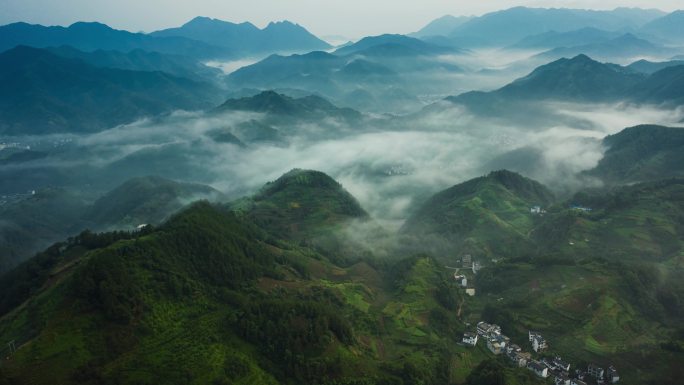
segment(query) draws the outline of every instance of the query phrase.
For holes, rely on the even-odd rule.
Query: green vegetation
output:
[[[542,384],[528,369],[512,367],[504,357],[496,357],[481,343],[471,349],[459,344],[463,332],[482,319],[501,325],[505,334],[528,351],[527,330],[538,330],[549,340],[549,355],[559,354],[575,365],[590,362],[617,366],[625,384],[662,383],[679,377],[683,343],[684,253],[681,247],[683,182],[676,179],[579,194],[568,202],[553,205],[551,194],[540,184],[504,170],[454,187],[431,198],[403,229],[402,245],[428,234],[456,252],[469,252],[486,266],[477,274],[466,273],[478,296],[468,297],[452,277],[453,271],[444,266],[452,254],[379,258],[371,252],[348,254],[355,245],[339,235],[351,221],[368,221],[367,215],[352,196],[326,174],[296,169],[264,187],[257,195],[222,207],[199,201],[155,228],[150,226],[136,232],[83,233],[47,249],[0,279],[0,341],[14,341],[19,349],[0,363],[0,377],[7,383],[93,384],[144,383],[187,384]],[[536,216],[528,209],[538,204],[548,211]],[[594,209],[589,211],[570,208],[574,204]]]
[[[283,241],[271,241],[267,234],[228,211],[200,202],[159,227],[142,233],[94,236],[86,233],[64,245],[57,245],[3,281],[3,291],[22,286],[27,277],[32,277],[19,300],[7,303],[0,325],[0,339],[15,339],[21,348],[0,366],[1,376],[11,383],[211,383],[322,384],[375,383],[439,384],[446,382],[464,349],[456,345],[461,331],[444,334],[442,328],[457,324],[457,318],[435,298],[446,278],[436,262],[428,257],[418,257],[405,261],[385,276],[364,262],[345,268],[337,267],[315,252]],[[439,324],[434,313],[447,317]]]
[[[130,179],[97,200],[89,210],[86,217],[100,227],[133,228],[141,224],[158,224],[185,205],[193,201],[218,197],[220,194],[217,190],[205,185],[178,182],[158,177],[147,176]]]
[[[426,202],[406,223],[401,232],[409,238],[417,238],[413,243],[420,242],[416,247],[431,251],[437,254],[455,254],[503,255],[514,256],[529,250],[528,236],[534,225],[534,219],[530,214],[530,208],[534,206],[546,206],[553,201],[553,194],[541,184],[506,170],[492,173],[485,177],[478,178],[450,188],[437,194]]]
[[[672,179],[617,188],[610,191],[591,191],[578,194],[569,202],[550,211],[541,224],[533,233],[533,238],[541,244],[546,254],[574,258],[578,256],[607,258],[613,260],[644,260],[665,261],[680,254],[682,250],[684,214],[684,180]],[[568,208],[575,203],[593,209],[589,212]]]
[[[330,234],[331,229],[351,220],[358,219],[364,220],[369,216],[361,207],[354,197],[350,194],[337,182],[325,174],[317,171],[295,169],[285,174],[275,181],[266,184],[259,193],[250,199],[239,201],[232,206],[262,227],[275,235],[299,238],[308,238]]]
[[[606,137],[603,142],[608,149],[605,155],[596,167],[588,173],[610,183],[625,183],[655,180],[671,177],[682,177],[681,165],[684,164],[684,130],[680,128],[649,125],[641,125],[625,129],[617,134]]]

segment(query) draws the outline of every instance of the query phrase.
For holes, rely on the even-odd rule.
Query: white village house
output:
[[[476,346],[479,337],[477,333],[467,332],[465,332],[463,336],[462,342],[467,345],[474,346]]]
[[[544,350],[548,348],[548,345],[546,341],[539,332],[529,331],[528,333],[529,337],[529,341],[531,342],[533,350],[538,353],[539,352]]]
[[[547,378],[548,376],[548,369],[545,365],[538,361],[532,360],[527,364],[527,368],[531,370],[538,376],[543,378]]]

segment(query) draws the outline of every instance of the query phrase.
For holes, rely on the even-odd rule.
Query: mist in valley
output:
[[[316,122],[301,122],[275,127],[281,134],[277,140],[231,143],[218,142],[211,134],[221,130],[234,131],[241,123],[268,120],[264,114],[245,112],[216,114],[177,112],[165,117],[144,120],[91,135],[58,135],[40,138],[22,137],[13,139],[49,154],[43,159],[3,167],[2,191],[17,192],[13,181],[21,177],[23,189],[35,190],[55,186],[69,188],[81,183],[91,187],[95,193],[110,189],[132,177],[150,175],[211,185],[233,199],[256,192],[265,183],[294,168],[321,170],[341,182],[373,217],[398,227],[416,205],[437,191],[491,171],[505,168],[520,172],[547,185],[563,197],[585,187],[600,184],[598,180],[583,176],[582,172],[596,166],[604,151],[601,141],[604,137],[644,122],[665,125],[676,125],[682,120],[682,111],[633,106],[628,104],[598,105],[547,102],[541,107],[549,115],[542,123],[535,118],[528,124],[503,124],[499,119],[475,115],[462,106],[442,102],[430,110],[403,116],[367,116],[353,126],[333,118]],[[60,175],[75,173],[65,180]]]

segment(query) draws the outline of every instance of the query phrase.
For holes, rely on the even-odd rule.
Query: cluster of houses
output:
[[[462,341],[465,345],[476,346],[479,338],[485,339],[487,348],[496,355],[504,354],[516,367],[525,367],[541,378],[552,378],[555,385],[587,385],[590,376],[598,384],[617,383],[620,378],[615,368],[611,365],[607,371],[591,363],[586,371],[576,370],[574,378],[569,377],[571,365],[560,357],[556,355],[553,359],[545,358],[538,360],[532,359],[531,353],[524,352],[521,347],[511,342],[509,337],[502,334],[500,326],[482,321],[478,323],[476,332],[465,332]],[[537,354],[549,348],[547,342],[539,332],[529,331],[528,336],[532,348]]]
[[[530,208],[530,213],[534,215],[542,215],[546,213],[547,211],[539,206],[534,206]]]

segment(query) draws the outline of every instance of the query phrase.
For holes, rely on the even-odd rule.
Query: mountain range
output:
[[[165,54],[179,55],[203,59],[223,57],[230,57],[234,55],[226,49],[182,37],[157,37],[115,29],[103,24],[94,22],[78,22],[67,27],[55,26],[49,27],[24,23],[15,23],[0,27],[0,52],[22,45],[38,48],[56,47],[67,45],[83,51],[110,50],[119,51],[124,53],[138,49]]]
[[[462,239],[467,248],[457,248],[459,255],[473,252],[486,264],[476,276],[478,296],[465,297],[439,259],[418,255],[382,262],[369,259],[335,262],[308,241],[320,226],[341,226],[349,219],[366,217],[364,209],[336,182],[321,172],[292,170],[251,198],[225,207],[202,202],[190,206],[160,225],[131,233],[82,234],[55,245],[0,279],[4,295],[0,303],[0,335],[20,348],[0,369],[9,382],[62,383],[140,382],[195,383],[225,379],[272,384],[302,382],[337,383],[340,379],[392,384],[407,378],[427,384],[471,382],[487,365],[508,383],[541,384],[528,369],[493,364],[486,349],[471,349],[457,344],[467,323],[483,317],[500,324],[513,341],[527,342],[527,330],[534,325],[553,342],[553,349],[574,360],[609,360],[619,367],[622,376],[640,381],[666,381],[678,371],[648,371],[651,359],[671,369],[677,354],[661,348],[659,342],[675,337],[680,316],[672,306],[684,293],[673,274],[657,275],[657,269],[682,251],[682,236],[671,227],[681,213],[682,180],[673,180],[580,194],[567,201],[557,201],[545,186],[505,169],[452,187],[431,197],[402,230],[403,243],[425,242],[423,230],[442,240]],[[636,264],[626,258],[636,246],[649,256]],[[531,213],[529,205],[543,206],[545,212]],[[641,353],[637,359],[628,353],[638,347]],[[497,262],[490,261],[488,252],[494,252]],[[496,249],[503,242],[511,247]],[[593,243],[611,246],[593,248]],[[218,353],[221,360],[208,359]]]
[[[684,104],[681,12],[621,8],[605,11],[519,7],[472,17],[442,17],[412,35],[385,34],[365,37],[334,48],[295,23],[284,21],[261,27],[198,17],[179,27],[148,33],[132,33],[89,22],[54,28],[18,23],[0,27],[0,379],[0,385],[46,384],[395,385],[519,385],[615,383],[613,378],[597,379],[590,367],[608,368],[624,385],[679,384],[684,376]],[[544,379],[529,368],[567,362]],[[464,338],[483,329],[483,322],[496,325],[473,346]],[[534,350],[529,331],[540,333],[549,345],[541,353]],[[504,342],[509,351],[498,355],[496,341]]]
[[[619,36],[620,34],[616,32],[612,32],[599,29],[592,27],[586,27],[581,29],[564,32],[558,32],[554,30],[549,31],[534,35],[528,36],[509,47],[515,49],[550,49],[562,47],[572,47],[585,45],[602,43]]]
[[[432,21],[427,25],[414,33],[410,34],[411,37],[422,38],[433,36],[444,36],[448,35],[456,28],[469,21],[475,17],[469,16],[458,16],[446,15]]]
[[[550,9],[518,7],[489,13],[482,16],[474,18],[462,24],[455,24],[454,28],[446,35],[467,48],[473,46],[509,46],[529,36],[537,35],[552,31],[561,33],[590,28],[595,28],[608,31],[619,31],[636,30],[661,17],[666,16],[663,12],[655,10],[620,8],[610,11],[603,11],[555,8]]]
[[[505,111],[506,107],[500,104],[514,103],[520,100],[546,100],[588,102],[604,102],[627,101],[649,104],[680,105],[683,99],[680,86],[683,66],[668,67],[649,75],[618,65],[598,62],[585,55],[579,55],[571,59],[564,58],[538,68],[528,75],[492,92],[471,92],[447,99],[453,102],[466,104],[476,109],[490,108],[495,100]]]
[[[0,53],[0,81],[4,85],[0,91],[0,133],[13,135],[64,132],[94,132],[145,117],[181,109],[192,110],[205,108],[217,102],[221,91],[209,84],[177,77],[160,72],[135,71],[96,67],[79,60],[60,57],[47,50],[21,46]]]
[[[642,30],[644,33],[654,35],[666,41],[670,41],[676,43],[684,43],[684,11],[679,10],[654,20],[643,26]]]
[[[163,54],[138,49],[127,52],[99,50],[91,52],[81,51],[69,46],[54,47],[46,49],[56,55],[62,57],[80,60],[96,67],[121,69],[125,70],[154,72],[159,71],[178,77],[213,83],[217,83],[222,72],[218,69],[206,66],[193,59],[184,56]]]
[[[67,27],[34,25],[23,23],[14,23],[0,27],[0,52],[22,45],[39,48],[58,47],[66,45],[87,52],[100,50],[126,53],[137,50],[190,57],[196,59],[224,59],[281,52],[304,52],[332,48],[329,44],[319,39],[300,26],[287,21],[270,23],[266,28],[260,29],[249,23],[237,24],[204,17],[197,17],[180,27],[162,30],[146,34],[117,30],[100,23],[78,22]]]
[[[449,61],[440,59],[440,55],[455,55],[468,53],[457,48],[440,46],[402,35],[382,35],[364,38],[353,44],[341,48],[332,53],[317,51],[306,54],[286,56],[274,55],[254,64],[239,69],[228,76],[228,84],[233,87],[264,89],[288,89],[303,90],[324,96],[340,104],[365,111],[397,110],[406,107],[408,102],[417,102],[415,95],[431,87],[444,87],[443,82],[438,82],[438,75],[461,74],[463,69]]]
[[[197,17],[180,27],[151,32],[150,36],[157,37],[181,37],[191,39],[215,46],[225,48],[236,55],[243,56],[260,55],[281,52],[305,52],[317,50],[325,50],[331,48],[329,44],[318,38],[299,25],[286,21],[269,23],[264,29],[260,29],[248,22],[238,24],[205,17]]]
[[[545,60],[553,60],[564,57],[573,57],[577,55],[582,54],[601,60],[630,60],[641,57],[668,57],[672,51],[662,46],[657,45],[629,33],[611,39],[598,42],[574,46],[558,46],[537,56]]]

